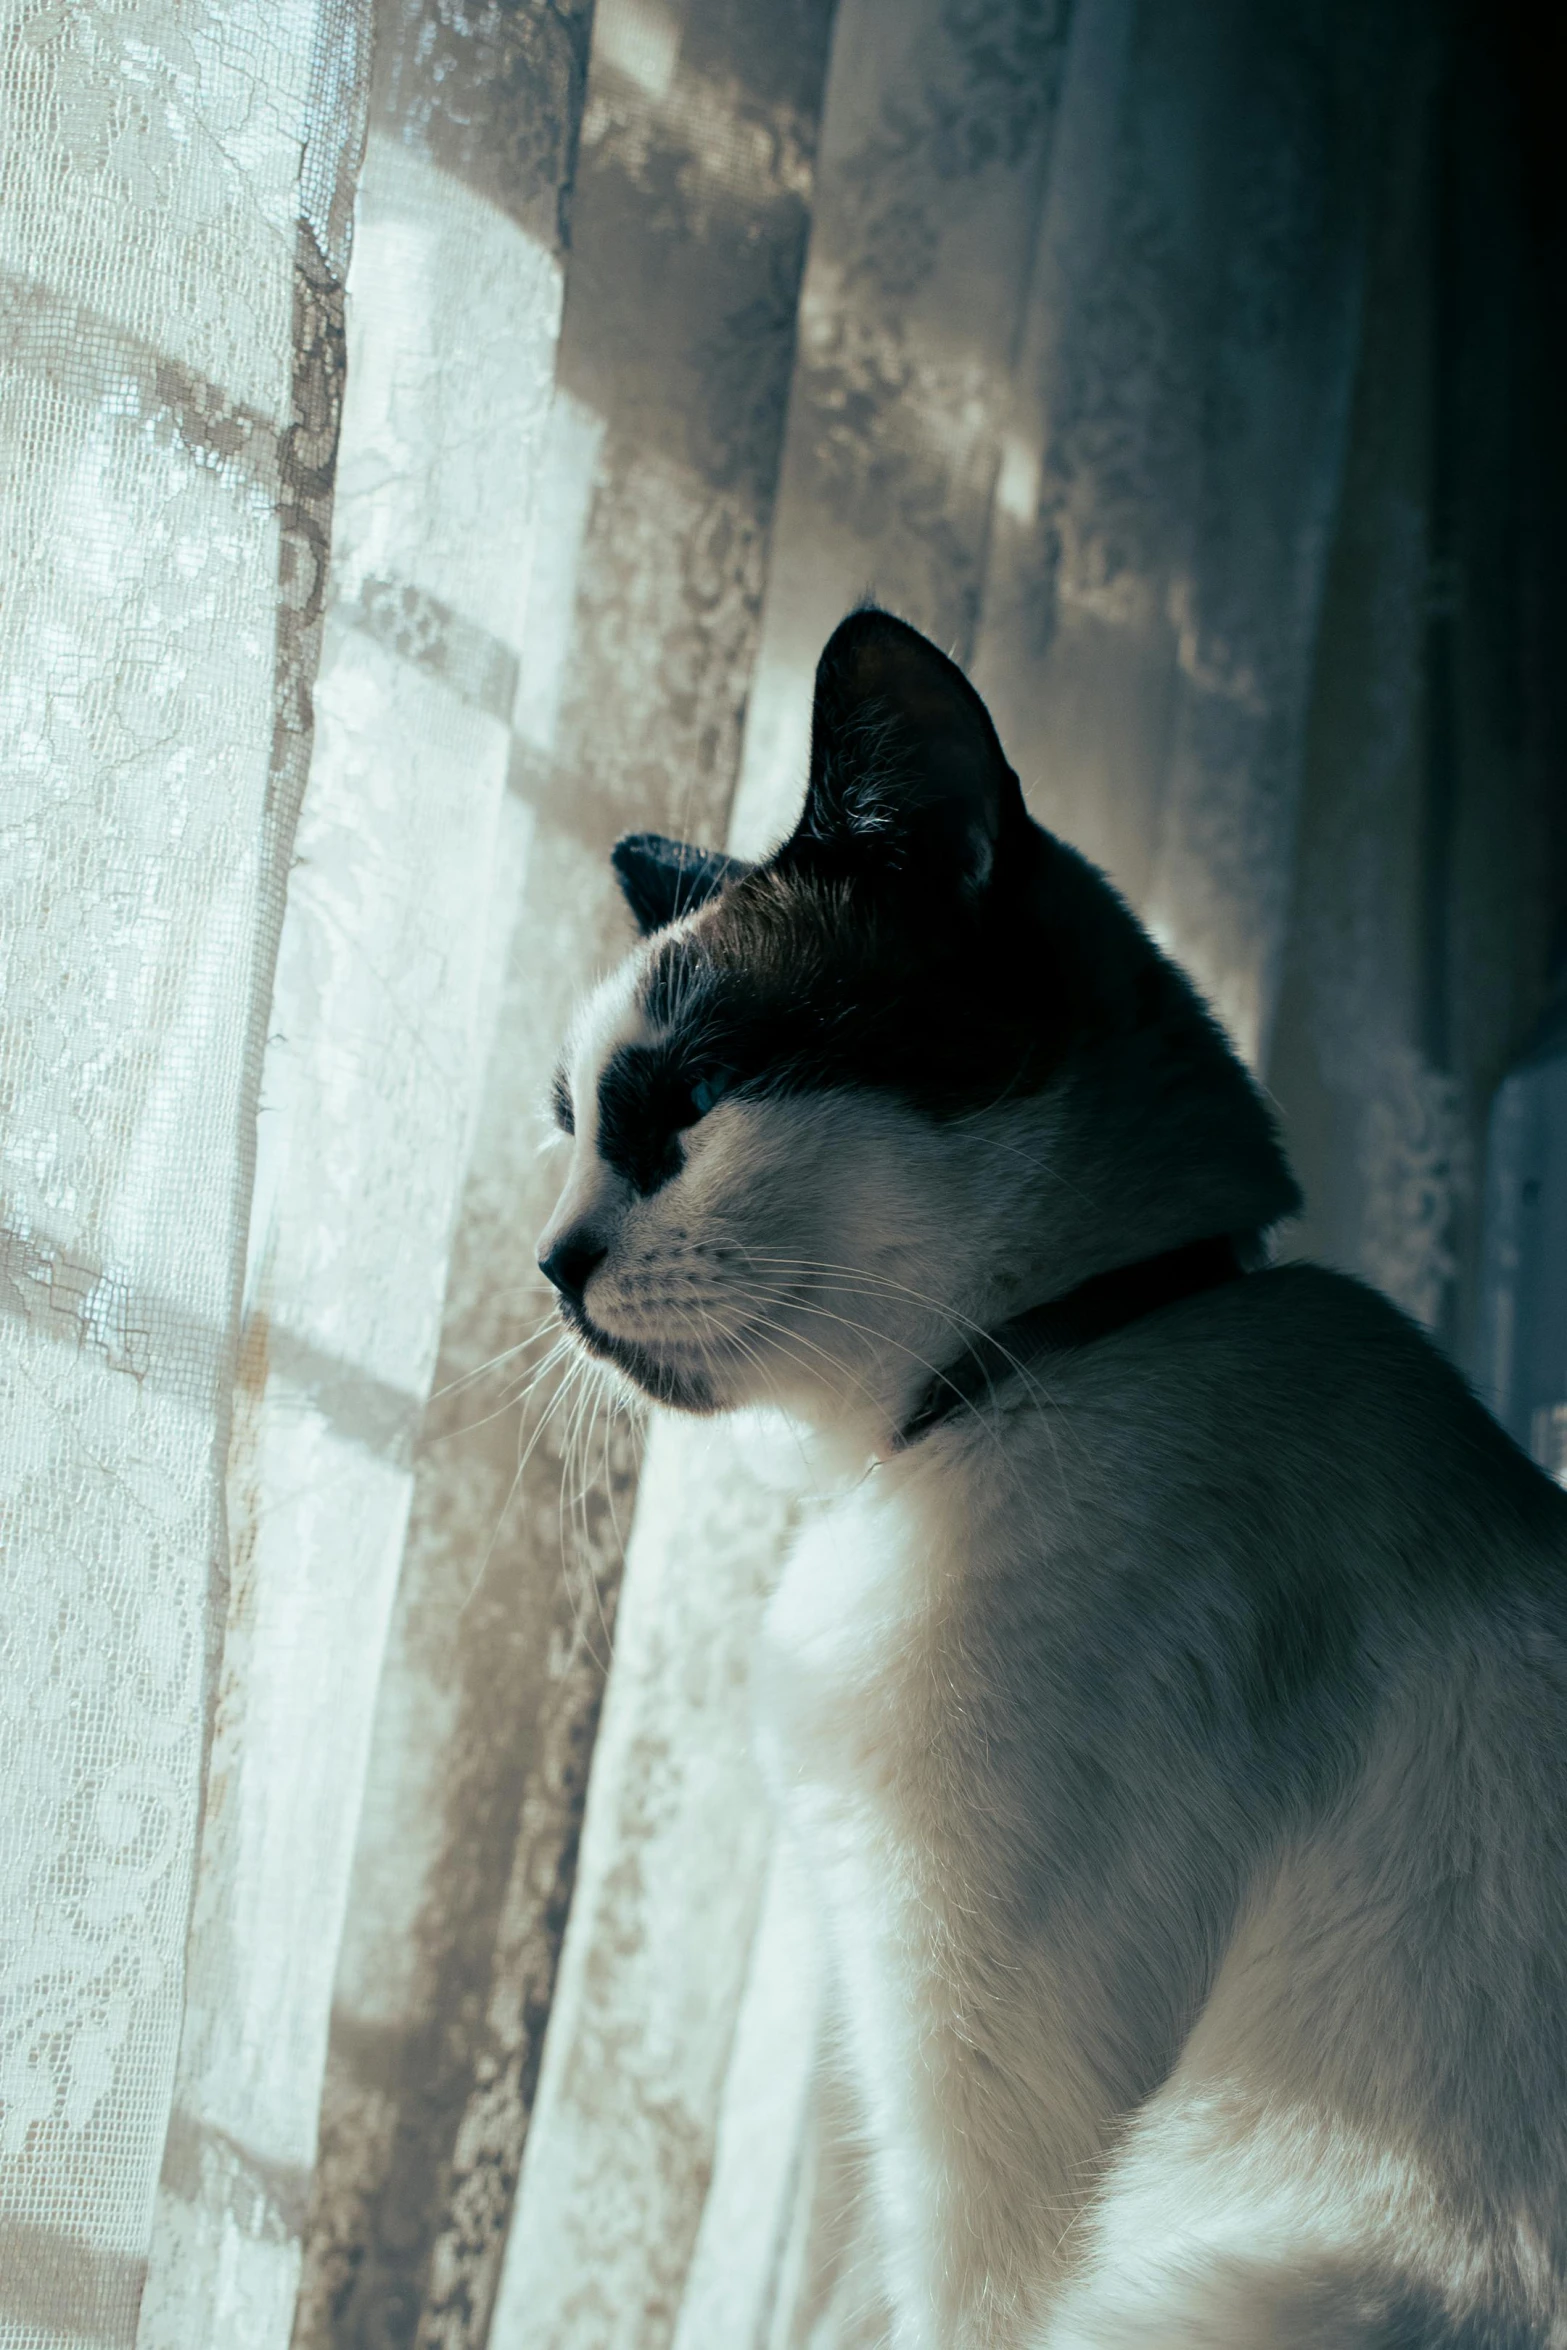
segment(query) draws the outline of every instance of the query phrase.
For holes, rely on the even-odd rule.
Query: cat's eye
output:
[[[696,1119],[703,1118],[731,1087],[733,1080],[729,1072],[717,1069],[709,1069],[690,1082],[689,1096]]]

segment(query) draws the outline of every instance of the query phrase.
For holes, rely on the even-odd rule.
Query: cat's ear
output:
[[[644,936],[669,924],[708,901],[726,882],[750,870],[743,862],[716,851],[708,851],[652,833],[623,835],[611,850],[611,861],[620,889]]]
[[[878,609],[861,609],[838,626],[817,668],[808,793],[796,839],[846,847],[897,869],[919,870],[976,898],[988,885],[1004,847],[1029,823],[1018,780],[1008,764],[985,706],[960,669],[915,629]]]

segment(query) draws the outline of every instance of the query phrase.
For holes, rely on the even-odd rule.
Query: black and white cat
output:
[[[540,1258],[583,1345],[661,1403],[703,1413],[770,1400],[824,1429],[855,1474],[790,1559],[768,1617],[761,1700],[778,1793],[823,1899],[838,2000],[870,2139],[898,2350],[1197,2350],[1517,2350],[1567,2344],[1567,1499],[1517,1452],[1419,1332],[1377,1294],[1319,1267],[1267,1267],[1264,1236],[1298,1198],[1264,1102],[1201,1002],[1096,870],[1030,821],[985,709],[958,669],[904,624],[867,609],[838,629],[819,665],[807,801],[794,837],[755,867],[640,835],[614,854],[644,941],[583,1007],[556,1088],[572,1164]]]

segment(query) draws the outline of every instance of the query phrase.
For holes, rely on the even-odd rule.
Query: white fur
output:
[[[768,1616],[759,1695],[769,1773],[823,1898],[845,2033],[871,2141],[898,2350],[1103,2350],[1136,2344],[1312,2349],[1567,2340],[1567,1672],[1560,1517],[1413,1333],[1371,1295],[1324,1273],[1266,1273],[1200,1297],[1023,1375],[994,1403],[897,1452],[892,1437],[930,1372],[972,1332],[1103,1267],[1255,1220],[1216,1164],[1127,1117],[1119,1134],[1080,1125],[1068,1092],[941,1126],[866,1092],[720,1104],[690,1132],[682,1173],[645,1198],[597,1161],[591,1108],[596,1069],[636,1029],[635,960],[590,1006],[571,1053],[579,1133],[558,1223],[593,1212],[612,1242],[585,1300],[599,1330],[705,1372],[719,1407],[778,1400],[836,1441],[846,1488],[791,1557]],[[1469,2308],[1505,2308],[1513,2332],[1452,2332]]]
[[[851,2053],[873,2142],[901,2350],[1038,2343],[1040,2350],[1106,2350],[1109,2344],[1377,2343],[1440,2337],[1384,2333],[1381,2304],[1357,2288],[1390,2272],[1461,2310],[1500,2268],[1548,2341],[1566,2340],[1561,2006],[1493,2018],[1491,2048],[1477,2044],[1470,2143],[1439,2146],[1419,2099],[1419,2041],[1431,2024],[1386,2005],[1376,1899],[1409,1903],[1432,2008],[1482,1969],[1487,1931],[1533,1952],[1560,1994],[1564,1975],[1561,1836],[1536,1846],[1540,1878],[1527,1881],[1538,1826],[1502,1732],[1513,1661],[1473,1627],[1446,1663],[1411,1643],[1358,1786],[1329,1830],[1268,1839],[1220,1965],[1164,2084],[1124,2122],[1115,2078],[1144,2018],[1117,1994],[1093,1939],[1020,1934],[999,1915],[992,1861],[1007,1824],[961,1730],[975,1614],[1020,1574],[1081,1558],[1065,1429],[1050,1446],[1027,1407],[883,1465],[810,1531],[791,1560],[769,1613],[763,1687],[774,1786],[824,1895]],[[1158,1922],[1145,1882],[1163,1852],[1195,1892],[1194,1829],[1221,1831],[1214,1762],[1151,1728],[1144,1751],[1105,1761],[1133,1785],[1143,1826],[1128,1884],[1081,1882],[1081,1855],[1062,1854],[1061,1874],[1082,1901],[1136,1936]],[[1517,1848],[1511,1915],[1434,1916],[1430,1884],[1480,1825],[1497,1850]],[[1511,2196],[1500,2235],[1482,2205],[1525,2127],[1544,2129],[1553,2170]],[[1478,1777],[1460,1796],[1468,1821],[1443,1821],[1444,1717]],[[1541,2030],[1539,2115],[1518,2110],[1517,2041]],[[1094,1609],[1053,1602],[1064,1657]],[[1561,1715],[1544,1775],[1559,1801],[1567,1790]],[[1398,1889],[1398,1842],[1436,1844]],[[1055,1418],[1071,1426],[1070,1374],[1055,1385]],[[1156,2027],[1145,2050],[1154,2075],[1168,2062]],[[1306,2279],[1302,2308],[1289,2308],[1289,2278]],[[1327,2014],[1301,1994],[1328,1985]],[[1345,2119],[1347,2079],[1363,2118]]]

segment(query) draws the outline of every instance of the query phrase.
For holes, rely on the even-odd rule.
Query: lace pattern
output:
[[[316,13],[108,5],[13,11],[0,50],[0,268],[9,323],[0,426],[8,451],[8,594],[0,659],[12,769],[7,792],[7,1003],[3,1087],[5,1631],[7,1685],[38,1694],[5,1714],[4,1985],[0,1997],[0,2338],[16,2343],[133,2339],[179,2025],[194,1853],[226,1567],[220,1464],[229,1421],[255,1089],[292,826],[303,778],[340,346],[332,269],[300,183],[301,128],[310,120]]]
[[[1336,13],[1088,0],[284,0],[17,0],[0,31],[0,711],[9,762],[0,815],[0,1667],[26,1698],[0,1716],[0,2350],[634,2350],[872,2350],[889,2324],[854,2103],[828,2043],[809,1904],[773,1834],[748,1747],[748,1643],[803,1495],[756,1428],[628,1430],[562,1373],[531,1252],[556,1182],[538,1109],[570,1003],[626,939],[603,851],[633,825],[760,851],[796,813],[816,650],[868,585],[971,665],[1039,814],[1100,860],[1200,977],[1279,1099],[1313,1205],[1305,1239],[1452,1336],[1471,1274],[1473,1120],[1526,1017],[1547,886],[1509,709],[1512,607],[1451,666],[1475,524],[1432,514],[1427,277],[1437,30],[1402,0]],[[1514,360],[1488,336],[1470,422],[1500,512]],[[1449,807],[1432,779],[1430,713],[1443,659],[1475,774]]]

